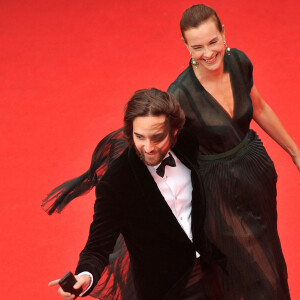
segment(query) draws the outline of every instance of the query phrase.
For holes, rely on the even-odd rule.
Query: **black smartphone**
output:
[[[64,277],[59,280],[59,284],[65,292],[68,292],[75,295],[75,298],[79,296],[82,292],[82,288],[76,289],[73,288],[74,285],[77,281],[72,272],[68,272]]]

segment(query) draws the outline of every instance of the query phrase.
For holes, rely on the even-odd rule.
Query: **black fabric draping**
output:
[[[64,209],[66,205],[74,199],[90,191],[99,181],[105,173],[107,169],[114,160],[121,155],[121,154],[127,146],[127,144],[123,138],[123,129],[121,128],[109,134],[100,141],[93,152],[90,167],[85,173],[73,179],[67,181],[52,190],[42,202],[43,209],[50,215],[54,213],[55,211],[59,213]]]
[[[253,67],[249,59],[243,52],[233,48],[230,55],[224,54],[224,72],[229,74],[234,103],[233,116],[229,115],[216,99],[203,87],[196,77],[191,64],[171,85],[168,90],[175,95],[186,115],[187,120],[186,125],[197,137],[199,144],[199,169],[204,185],[206,196],[206,209],[205,230],[206,234],[222,253],[227,257],[226,274],[221,269],[220,273],[222,286],[225,294],[225,299],[232,300],[283,300],[290,299],[287,277],[287,271],[277,231],[276,188],[277,175],[274,166],[263,145],[255,133],[249,129],[253,114],[252,102],[250,94],[253,83],[252,73]],[[242,140],[244,145],[239,150]],[[232,149],[239,149],[235,153]]]

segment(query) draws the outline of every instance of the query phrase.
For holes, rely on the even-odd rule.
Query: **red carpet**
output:
[[[0,125],[1,193],[1,244],[0,248],[2,299],[60,299],[55,288],[47,287],[48,282],[75,268],[79,253],[86,241],[93,208],[93,192],[75,201],[60,215],[48,216],[40,207],[41,199],[54,187],[63,181],[84,172],[89,166],[91,154],[98,141],[107,133],[121,126],[123,106],[131,94],[138,88],[156,87],[165,89],[188,64],[189,54],[180,38],[179,22],[182,12],[197,1],[155,0],[144,1],[54,0],[50,1],[36,0],[1,0],[0,5],[0,79],[1,119]],[[254,81],[264,99],[272,106],[290,134],[300,146],[299,89],[300,75],[299,2],[295,0],[280,1],[210,0],[205,3],[215,8],[225,26],[228,46],[244,50],[254,64]],[[284,254],[287,262],[292,299],[300,299],[299,208],[299,174],[288,155],[259,129],[257,129],[270,155],[274,160],[279,177],[278,186],[278,225]]]

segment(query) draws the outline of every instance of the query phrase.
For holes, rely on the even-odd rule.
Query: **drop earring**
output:
[[[192,66],[193,65],[197,68],[199,64],[196,60],[195,61],[193,57],[191,58],[192,62]]]
[[[230,50],[231,50],[227,45],[225,40],[224,42],[225,50],[228,56],[229,54],[230,56]]]
[[[191,61],[192,65],[196,67],[197,68],[199,64],[192,56],[191,51],[190,53],[191,57]]]

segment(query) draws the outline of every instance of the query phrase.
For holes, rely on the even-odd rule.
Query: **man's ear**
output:
[[[174,132],[174,137],[176,137],[178,132],[178,130],[177,128]]]

